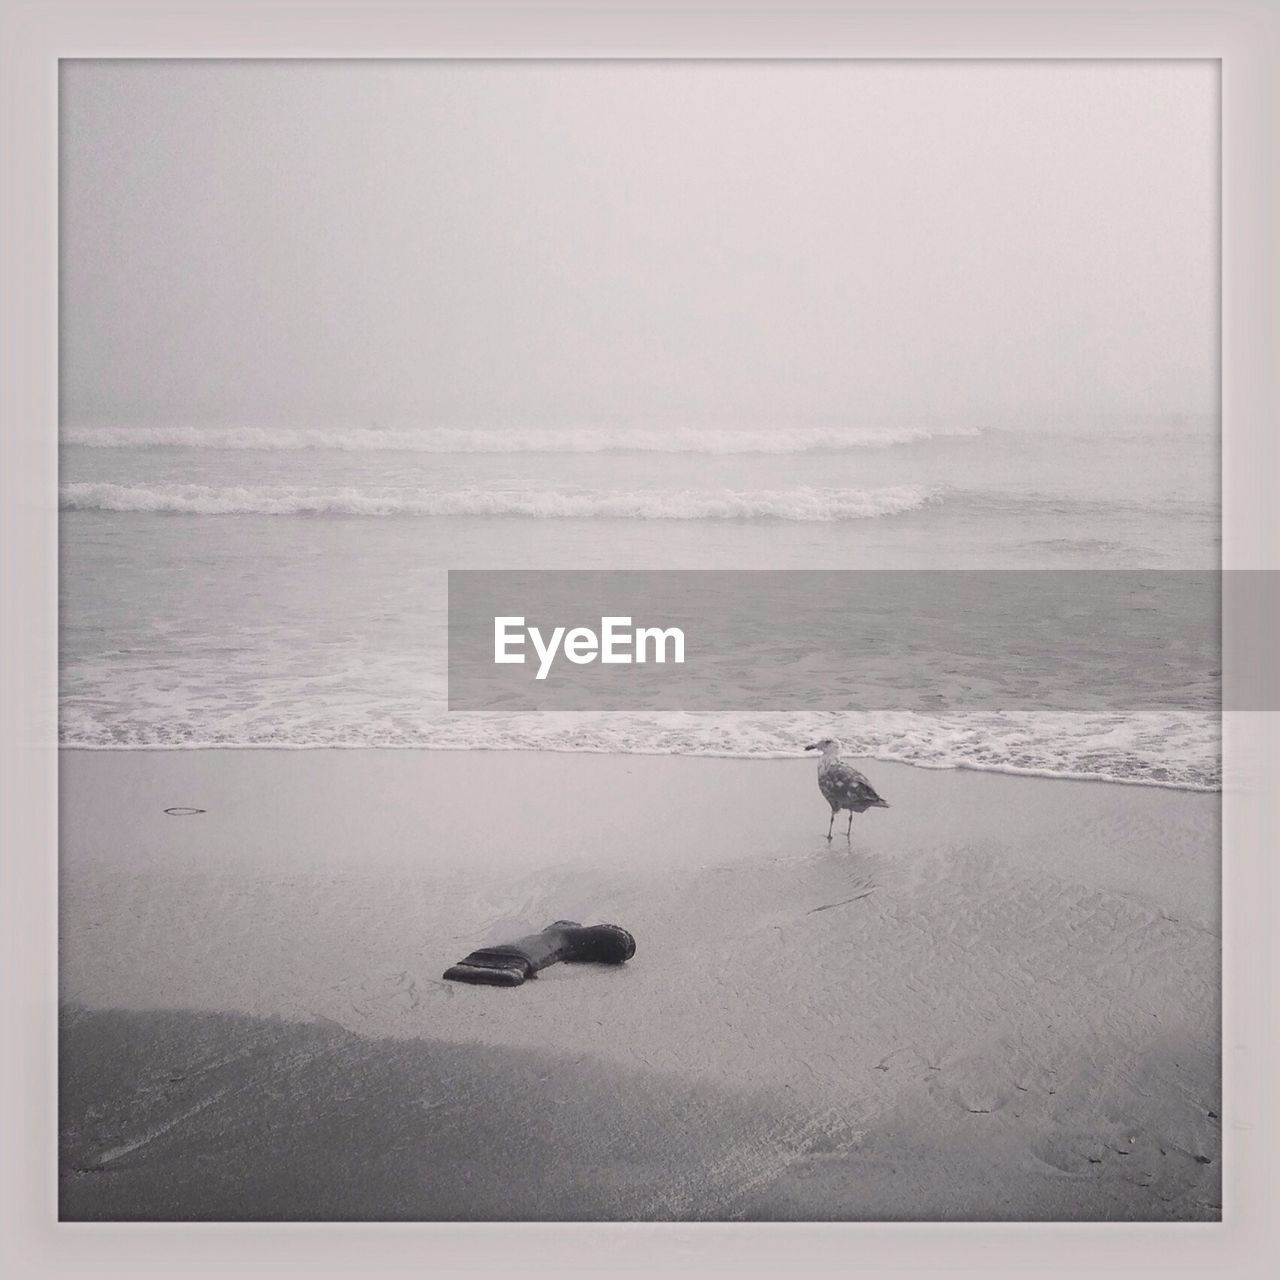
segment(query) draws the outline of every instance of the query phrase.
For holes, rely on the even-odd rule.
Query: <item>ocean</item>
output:
[[[762,713],[449,713],[446,704],[447,569],[1214,569],[1220,564],[1217,425],[1202,422],[1110,423],[1086,431],[1037,421],[1024,427],[831,426],[475,428],[65,425],[61,435],[61,743],[82,748],[361,747],[528,749],[751,756],[795,755],[815,736],[840,736],[848,753],[936,768],[965,767],[1210,790],[1221,787],[1219,707],[1212,689],[1219,655],[1203,646],[1175,646],[1169,655],[1123,654],[1105,679],[1142,685],[1148,663],[1184,664],[1187,686],[1206,689],[1176,706],[1036,712],[1027,688],[1051,690],[1056,672],[1047,655],[1026,650],[1007,673],[1019,710],[970,709],[953,697],[933,711],[913,700],[861,714],[815,709]],[[954,659],[945,633],[930,632],[927,664],[945,688]]]

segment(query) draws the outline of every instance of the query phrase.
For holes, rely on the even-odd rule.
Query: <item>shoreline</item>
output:
[[[894,807],[855,818],[852,843],[825,841],[826,815],[811,761],[502,751],[83,751],[61,750],[62,1217],[244,1217],[550,1218],[1215,1220],[1220,1216],[1219,901],[1220,796],[882,763],[859,763]],[[638,955],[619,971],[559,964],[513,992],[443,983],[442,970],[477,946],[518,936],[558,918],[617,921],[637,935]],[[186,818],[162,813],[180,804],[207,810]]]
[[[548,747],[405,743],[229,743],[204,742],[186,744],[58,743],[57,752],[200,752],[275,751],[286,752],[361,751],[467,753],[502,755],[635,756],[641,757],[745,761],[774,761],[812,759],[802,754],[792,753],[644,750],[619,751],[611,747]],[[1224,787],[1133,776],[1127,777],[996,764],[988,765],[965,762],[938,764],[884,756],[850,754],[846,757],[860,766],[897,765],[933,772],[970,772],[1055,781],[1141,787],[1220,796]]]

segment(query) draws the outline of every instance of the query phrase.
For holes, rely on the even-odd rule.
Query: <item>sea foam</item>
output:
[[[331,705],[312,715],[297,701],[289,711],[250,700],[197,720],[174,718],[159,695],[150,715],[140,713],[135,699],[127,715],[116,719],[102,704],[63,704],[60,735],[63,746],[94,749],[199,749],[203,748],[505,750],[783,759],[803,754],[803,743],[838,732],[848,756],[908,764],[927,769],[962,769],[1061,779],[1101,781],[1193,791],[1219,791],[1222,785],[1220,728],[1214,715],[1177,710],[1125,714],[1013,713],[938,717],[909,712],[698,715],[680,712],[634,713],[449,714],[425,705],[416,715],[379,716],[366,707],[337,715]]]

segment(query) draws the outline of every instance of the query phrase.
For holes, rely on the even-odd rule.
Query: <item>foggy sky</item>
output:
[[[815,424],[917,420],[979,423],[1214,412],[1217,393],[1217,81],[1214,63],[680,63],[71,62],[62,65],[61,346],[63,423],[362,425]]]

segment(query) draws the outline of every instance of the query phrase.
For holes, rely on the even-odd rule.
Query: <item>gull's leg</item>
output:
[[[849,812],[849,821],[847,831],[846,833],[847,839],[851,839],[851,833],[852,821],[854,813],[851,809]]]
[[[833,809],[831,815],[831,819],[829,825],[829,829],[827,838],[829,842],[832,840],[832,834],[835,815],[836,817],[837,810]]]

